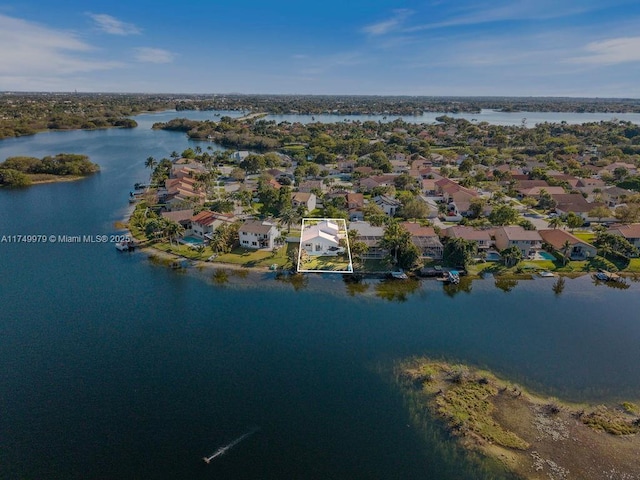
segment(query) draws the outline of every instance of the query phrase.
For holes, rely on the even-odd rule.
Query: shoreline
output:
[[[637,461],[637,453],[640,449],[640,408],[637,403],[625,402],[605,406],[573,403],[533,393],[507,380],[498,378],[491,372],[464,365],[422,358],[398,363],[394,371],[397,384],[408,401],[414,421],[422,424],[425,415],[440,422],[442,427],[464,451],[478,453],[486,460],[502,465],[506,472],[530,480],[578,478],[582,480],[598,480],[602,478],[640,478],[640,465]]]

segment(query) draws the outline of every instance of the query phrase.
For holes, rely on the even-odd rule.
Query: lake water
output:
[[[594,284],[588,276],[568,281],[560,296],[552,292],[553,279],[522,281],[508,293],[496,287],[493,278],[474,282],[469,293],[445,291],[440,283],[427,280],[412,292],[395,291],[375,281],[358,293],[348,289],[340,276],[311,277],[299,291],[266,273],[220,286],[202,279],[205,273],[180,274],[150,262],[143,253],[121,254],[110,244],[72,243],[15,244],[0,243],[0,478],[85,479],[294,479],[436,479],[483,478],[478,474],[456,474],[463,464],[439,453],[448,439],[424,435],[414,427],[402,398],[380,369],[414,354],[442,357],[484,366],[525,385],[567,399],[640,398],[640,283],[631,283],[625,291]],[[117,233],[114,224],[126,214],[128,193],[133,183],[148,179],[143,160],[150,155],[160,158],[195,144],[178,132],[150,131],[151,123],[176,117],[176,112],[137,116],[140,127],[130,130],[49,133],[0,142],[0,159],[14,155],[42,156],[62,152],[85,153],[102,166],[101,173],[78,182],[34,186],[25,190],[0,190],[0,234],[92,235]],[[210,465],[199,460],[256,426],[261,429]],[[200,112],[189,117],[206,118],[212,112]]]
[[[504,126],[521,125],[524,118],[528,127],[533,127],[537,124],[546,122],[553,123],[565,122],[569,124],[576,124],[614,120],[629,121],[640,125],[640,113],[586,113],[564,112],[502,112],[494,110],[484,109],[479,113],[446,113],[428,112],[421,115],[408,116],[388,115],[344,115],[324,114],[308,115],[290,114],[268,115],[262,118],[263,120],[281,122],[285,121],[293,123],[298,122],[305,124],[315,122],[325,123],[359,121],[390,122],[400,118],[409,123],[423,123],[430,124],[437,123],[436,118],[445,115],[454,118],[460,118],[475,122],[486,122],[491,124]],[[238,117],[247,112],[231,111],[167,111],[134,117],[143,127],[154,122],[166,121],[177,117],[181,118],[186,117],[195,120],[217,120],[222,116]]]

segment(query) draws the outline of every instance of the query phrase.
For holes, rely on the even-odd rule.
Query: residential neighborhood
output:
[[[168,244],[165,248],[183,255],[217,261],[235,261],[233,255],[261,255],[258,265],[282,268],[292,266],[293,248],[312,258],[343,254],[346,232],[354,245],[353,271],[379,271],[401,269],[417,272],[429,266],[452,264],[462,268],[493,261],[511,268],[522,262],[547,262],[544,267],[570,268],[577,266],[588,269],[636,258],[640,244],[640,193],[620,186],[638,172],[634,163],[615,161],[609,164],[599,156],[564,155],[551,162],[535,155],[515,155],[511,158],[494,149],[491,164],[471,148],[450,148],[444,139],[459,132],[451,122],[433,128],[436,137],[421,131],[412,139],[410,128],[394,129],[392,133],[364,129],[380,148],[360,156],[326,152],[303,156],[296,152],[305,145],[271,151],[192,149],[161,160],[147,159],[153,189],[148,189],[144,213],[136,208],[131,223],[149,239]],[[421,153],[397,152],[387,153],[390,138],[408,145],[421,141]],[[278,134],[298,132],[305,127],[280,124]],[[334,219],[338,219],[345,224],[344,233],[339,233]],[[319,219],[304,229],[304,219]],[[432,149],[427,142],[444,145]]]

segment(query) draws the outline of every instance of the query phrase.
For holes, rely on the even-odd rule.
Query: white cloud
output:
[[[640,36],[634,37],[622,37],[592,42],[586,45],[585,50],[589,53],[586,55],[572,58],[569,62],[576,63],[603,65],[609,65],[633,62],[640,62]]]
[[[147,47],[140,47],[135,49],[134,48],[135,54],[134,55],[136,59],[140,62],[161,64],[170,63],[174,60],[175,56],[172,52],[163,49]]]
[[[87,58],[87,54],[94,50],[92,46],[82,41],[75,34],[62,30],[58,30],[20,19],[0,14],[0,45],[12,47],[0,49],[0,76],[4,79],[34,76],[50,77],[65,76],[80,72],[86,72],[110,69],[122,66],[121,62],[105,61]],[[5,85],[0,84],[0,90]]]
[[[88,16],[93,19],[98,29],[106,33],[114,35],[119,35],[123,36],[140,34],[141,30],[133,24],[124,22],[108,14],[99,14],[87,13]]]
[[[593,0],[565,0],[561,2],[554,0],[495,0],[489,3],[474,3],[470,6],[464,6],[445,12],[441,20],[411,27],[404,31],[411,32],[441,28],[518,20],[537,21],[568,17],[594,11],[617,4],[624,4],[629,0],[610,0],[606,4]]]
[[[410,16],[413,12],[407,9],[394,10],[394,16],[384,21],[368,25],[362,28],[362,31],[367,34],[375,36],[385,34],[393,31],[400,27],[406,18]]]

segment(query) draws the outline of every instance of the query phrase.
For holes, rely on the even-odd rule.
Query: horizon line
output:
[[[551,95],[447,95],[403,94],[350,94],[344,93],[340,94],[316,93],[253,93],[231,92],[147,92],[83,91],[50,90],[33,91],[9,90],[0,90],[0,95],[28,95],[32,94],[45,95],[145,95],[192,96],[260,96],[283,97],[356,97],[365,98],[369,97],[382,98],[421,98],[444,99],[559,99],[582,100],[608,100],[640,101],[640,97],[612,97]]]

